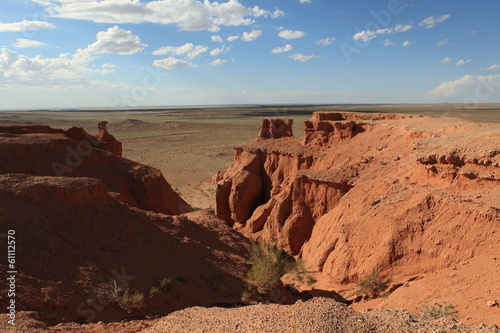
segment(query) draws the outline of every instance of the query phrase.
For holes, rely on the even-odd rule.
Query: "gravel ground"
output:
[[[231,309],[194,307],[175,312],[159,320],[155,325],[141,331],[143,333],[189,332],[198,333],[225,333],[229,332],[274,333],[300,332],[307,333],[338,332],[346,333],[377,332],[472,332],[500,332],[496,326],[477,328],[464,325],[453,320],[445,318],[429,321],[423,320],[416,315],[410,314],[406,310],[382,309],[366,310],[362,312],[357,312],[343,304],[327,298],[315,298],[306,302],[300,301],[293,305],[262,304]]]

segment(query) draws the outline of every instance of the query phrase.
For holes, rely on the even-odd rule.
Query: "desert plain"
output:
[[[46,125],[66,130],[76,126],[95,136],[98,122],[108,121],[107,130],[123,144],[123,158],[158,169],[174,190],[194,211],[187,218],[216,230],[221,239],[227,239],[237,250],[214,250],[213,257],[231,256],[231,263],[244,261],[244,236],[275,241],[291,255],[302,258],[316,281],[312,286],[285,276],[282,282],[316,297],[311,301],[289,305],[291,310],[273,308],[282,318],[306,316],[315,324],[297,318],[296,332],[320,332],[411,331],[469,331],[497,332],[500,324],[500,264],[499,237],[500,191],[497,160],[500,153],[500,104],[481,104],[472,109],[463,105],[441,104],[437,105],[309,105],[170,107],[113,110],[105,109],[1,111],[0,126]],[[49,316],[40,319],[50,325],[49,329],[26,314],[27,331],[90,332],[114,331],[119,332],[177,332],[181,331],[240,332],[259,331],[294,332],[291,327],[281,329],[270,326],[226,321],[224,330],[208,319],[198,330],[185,326],[190,319],[199,316],[225,318],[216,308],[192,308],[174,314],[166,322],[159,316],[144,314],[127,317],[130,322],[118,323],[121,313],[114,311],[97,324],[58,324]],[[454,304],[460,315],[458,321],[472,326],[466,327],[452,320],[421,326],[410,326],[416,319],[406,312],[399,316],[381,309],[405,309],[411,313],[418,313],[423,305],[436,304]],[[380,297],[357,297],[357,282],[363,277],[355,269],[362,266],[365,274],[382,263],[389,278],[387,293]],[[256,141],[264,119],[293,119],[293,138],[269,135]],[[343,114],[333,122],[325,118],[324,123],[341,124],[331,128],[332,138],[314,136],[322,130],[321,124],[304,132],[304,122],[311,119],[313,112]],[[392,214],[398,218],[410,214],[419,221],[404,221],[404,228],[379,226],[372,230],[367,227],[370,219],[378,223]],[[150,217],[160,225],[164,219],[175,226],[182,226],[184,214],[179,217]],[[261,178],[264,188],[248,192],[234,184],[247,185]],[[194,237],[195,253],[203,253],[204,242],[215,242],[210,238]],[[241,316],[265,317],[259,306],[280,306],[259,304]],[[369,139],[329,154],[344,143],[359,139],[370,134]],[[348,310],[330,302],[338,294],[350,304]],[[332,326],[317,324],[326,317],[333,321],[341,317],[350,319]],[[144,235],[130,243],[139,248],[152,239]],[[366,186],[367,198],[354,197],[360,183]],[[168,312],[193,305],[187,301],[175,303]],[[267,197],[263,202],[247,199],[260,191]],[[254,163],[268,174],[254,179]],[[236,275],[234,268],[224,267],[219,276]],[[381,241],[388,252],[369,254],[369,248],[376,252]],[[343,218],[352,222],[333,227],[328,224]],[[213,282],[207,284],[214,292],[225,283]],[[237,280],[230,280],[234,288],[228,295],[239,288]],[[448,217],[457,218],[459,223],[444,222]],[[125,226],[117,235],[127,238]],[[351,235],[362,232],[364,227],[368,234],[357,237]],[[357,318],[352,309],[369,317]],[[184,285],[181,276],[172,284]],[[377,178],[384,179],[386,187],[382,188]],[[214,226],[218,223],[226,223],[227,227]],[[242,176],[241,169],[251,172]],[[190,238],[179,231],[179,237]],[[403,140],[408,148],[400,148]],[[303,222],[306,215],[312,222]],[[296,167],[296,171],[281,170]],[[362,257],[355,256],[358,248]],[[304,211],[297,202],[308,208]],[[327,243],[337,237],[333,245]],[[406,239],[398,244],[398,237]]]

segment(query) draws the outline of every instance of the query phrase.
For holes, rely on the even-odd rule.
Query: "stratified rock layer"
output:
[[[355,283],[376,268],[400,286],[410,278],[485,256],[492,262],[484,264],[496,266],[500,241],[500,131],[499,125],[471,123],[449,118],[373,114],[316,112],[306,124],[303,142],[290,137],[256,142],[236,147],[234,162],[219,179],[217,191],[217,215],[246,235],[275,241],[293,255],[300,255],[327,289]],[[478,297],[486,302],[491,285],[477,289]],[[492,284],[498,286],[500,278],[491,275]],[[250,181],[256,190],[244,190]],[[238,176],[243,170],[248,177]]]

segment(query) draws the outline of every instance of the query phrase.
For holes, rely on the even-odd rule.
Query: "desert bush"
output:
[[[294,269],[296,265],[295,261],[287,255],[285,251],[263,240],[257,241],[250,239],[250,243],[247,247],[249,254],[249,259],[251,263],[251,267],[247,273],[245,280],[249,286],[256,289],[261,294],[267,293],[278,285],[281,277]]]
[[[295,280],[301,283],[306,283],[309,287],[318,281],[308,272],[302,259],[300,257],[296,262],[295,266],[291,272],[295,274]]]
[[[149,294],[150,298],[154,297],[166,291],[170,286],[171,280],[168,278],[164,278],[160,280],[159,279],[156,286],[152,286],[149,291]]]
[[[145,304],[145,295],[137,291],[133,292],[128,288],[115,294],[115,300],[118,304],[118,305],[129,312],[131,312],[134,310],[139,310],[143,308]]]
[[[368,274],[362,279],[358,283],[359,291],[358,289],[358,294],[362,295],[366,295],[372,297],[377,297],[387,288],[388,282],[380,276],[380,270],[374,269],[372,273]]]
[[[429,319],[436,319],[445,317],[455,319],[459,319],[460,317],[457,310],[456,310],[454,305],[450,304],[446,305],[438,304],[440,303],[436,303],[431,306],[421,306],[421,314],[424,318]]]

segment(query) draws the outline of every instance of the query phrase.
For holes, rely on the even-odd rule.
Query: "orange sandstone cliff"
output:
[[[457,305],[469,321],[499,319],[498,310],[486,307],[488,299],[500,298],[500,132],[498,125],[471,123],[449,118],[376,114],[315,112],[310,121],[306,121],[304,140],[300,141],[289,135],[270,136],[261,134],[254,143],[235,147],[234,163],[218,177],[216,214],[245,235],[274,241],[292,254],[302,257],[308,267],[315,272],[321,288],[342,290],[352,298],[354,285],[360,278],[376,269],[392,281],[391,294],[384,304],[407,308],[413,311],[420,305],[438,298]],[[449,283],[444,287],[435,281],[425,289],[415,282],[419,295],[409,296],[404,290],[413,280],[431,281],[429,276],[448,269],[454,271],[445,274],[471,280],[465,284]],[[289,120],[272,119],[262,122],[280,128],[288,128]],[[471,279],[477,267],[483,267],[484,274]]]

